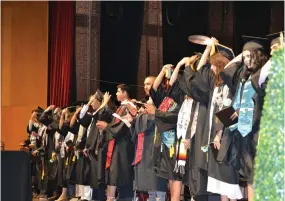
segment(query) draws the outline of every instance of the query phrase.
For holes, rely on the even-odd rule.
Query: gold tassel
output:
[[[169,153],[170,153],[170,157],[171,159],[174,154],[174,147],[175,146],[171,145]]]
[[[215,55],[216,50],[215,52],[215,44],[213,43],[211,48],[210,55],[211,57],[214,53]]]
[[[155,143],[156,142],[157,132],[157,127],[155,127],[154,142]]]
[[[44,168],[43,167],[41,178],[43,181],[45,173],[44,172]]]
[[[76,156],[74,155],[72,159],[73,162],[75,162]]]
[[[53,161],[56,159],[56,155],[53,151],[52,156],[53,157],[51,157]]]

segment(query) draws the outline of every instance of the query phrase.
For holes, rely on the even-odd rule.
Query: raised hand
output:
[[[146,104],[144,105],[146,109],[145,109],[148,114],[150,114],[154,115],[155,113],[155,109],[154,105],[150,104]]]
[[[89,100],[88,105],[92,104],[93,101],[94,103],[95,99],[95,94],[91,96]]]
[[[166,71],[167,70],[172,68],[174,66],[171,64],[168,64],[164,65],[162,70]]]
[[[67,108],[65,108],[64,110],[63,108],[61,115],[64,117],[67,112]]]
[[[112,96],[108,93],[110,92],[105,92],[104,96],[103,97],[102,106],[105,107],[108,103],[111,97]]]
[[[177,65],[180,66],[184,65],[189,58],[190,57],[185,57],[180,61],[179,62]]]
[[[185,66],[189,66],[197,59],[198,55],[194,55],[192,56],[187,58],[187,60],[185,62]]]

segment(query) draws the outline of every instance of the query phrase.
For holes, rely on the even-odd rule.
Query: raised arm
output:
[[[188,58],[189,57],[185,57],[180,61],[179,62],[176,66],[171,77],[170,81],[169,83],[171,87],[173,84],[176,80],[181,67],[183,66]]]
[[[64,123],[65,119],[65,115],[67,111],[66,107],[62,112],[60,118],[59,125],[59,129],[61,129]]]
[[[198,70],[207,63],[207,60],[210,53],[213,45],[216,43],[218,43],[218,41],[214,38],[212,37],[205,49],[201,58],[197,67],[197,71]]]
[[[157,89],[163,80],[164,76],[165,76],[166,70],[167,70],[173,66],[172,64],[168,64],[164,65],[158,76],[156,78],[152,87],[154,90],[155,91],[157,91]]]
[[[71,127],[76,123],[77,119],[78,116],[82,108],[83,107],[79,107],[79,109],[78,107],[75,113],[74,113],[71,119],[70,123],[70,127]]]

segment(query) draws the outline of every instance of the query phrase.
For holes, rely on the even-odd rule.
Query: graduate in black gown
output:
[[[104,143],[102,138],[103,136],[102,132],[96,127],[96,122],[100,120],[110,123],[112,116],[112,111],[107,109],[108,108],[108,104],[110,97],[109,93],[105,93],[104,97],[100,90],[97,90],[92,99],[92,97],[87,105],[85,105],[81,111],[80,116],[81,122],[83,121],[90,122],[87,130],[87,135],[85,148],[83,152],[85,157],[84,160],[83,174],[84,180],[84,186],[88,185],[93,189],[99,189],[99,191],[104,191],[105,187],[104,183],[102,183],[102,177],[105,175],[99,175],[98,172],[102,173],[102,155],[104,155],[103,150],[104,149],[100,143]],[[91,116],[89,114],[86,114],[87,109],[91,106],[94,111]],[[91,121],[90,121],[90,117],[91,117]]]
[[[186,84],[185,94],[190,97],[194,100],[199,104],[198,108],[195,131],[190,144],[190,151],[188,155],[189,159],[188,184],[190,191],[191,196],[196,200],[208,200],[207,183],[207,155],[200,149],[203,145],[204,135],[204,131],[209,101],[209,88],[200,85],[198,81],[193,78],[198,70],[198,75],[205,70],[210,70],[209,63],[209,55],[211,50],[212,44],[209,44],[206,48],[203,54],[200,59],[198,64],[195,64],[195,66],[191,65],[190,60],[186,61],[185,68],[183,75]],[[216,41],[216,39],[212,38],[212,41]],[[195,82],[198,87],[195,87]],[[200,76],[201,79],[204,78]]]
[[[232,120],[238,118],[238,123],[235,124],[225,129],[224,133],[228,132],[230,136],[234,137],[233,147],[229,150],[235,149],[237,154],[237,168],[242,178],[247,182],[248,196],[249,201],[253,201],[253,187],[254,165],[254,161],[258,139],[259,128],[262,111],[263,101],[265,94],[266,80],[260,87],[258,84],[261,68],[268,61],[268,54],[267,39],[247,36],[243,36],[246,42],[243,48],[242,57],[242,61],[240,65],[234,64],[225,69],[220,75],[229,88],[236,92],[233,101],[233,107],[236,111],[231,117]]]
[[[183,174],[174,171],[177,160],[176,159],[176,153],[175,155],[177,141],[176,136],[176,127],[179,108],[183,100],[183,94],[179,87],[179,82],[176,82],[171,85],[169,83],[173,69],[173,65],[168,64],[163,67],[160,73],[157,77],[150,92],[150,95],[155,105],[149,104],[146,105],[146,110],[148,114],[154,115],[155,119],[155,123],[157,130],[155,134],[152,159],[155,170],[158,176],[165,179],[169,181],[170,192],[171,196],[171,200],[180,200],[180,195],[182,184]]]
[[[184,144],[184,147],[187,151],[187,160],[185,166],[186,169],[185,172],[184,184],[189,186],[190,193],[192,197],[196,200],[208,200],[206,189],[207,178],[203,171],[199,169],[195,162],[195,157],[200,156],[199,153],[201,149],[197,149],[197,145],[201,145],[201,141],[202,133],[204,126],[204,120],[202,121],[207,110],[207,106],[202,104],[198,101],[194,100],[191,96],[193,90],[189,84],[189,80],[193,78],[193,73],[195,73],[200,66],[202,66],[206,63],[208,59],[208,55],[210,51],[210,47],[205,50],[203,55],[199,53],[189,58],[183,58],[177,65],[171,78],[170,82],[174,82],[176,78],[179,83],[179,89],[183,92],[184,96],[184,101],[179,111],[178,118],[177,131],[179,134],[177,136],[182,136],[181,145]],[[185,63],[186,69],[184,71],[182,67]],[[191,68],[191,72],[190,72],[188,68]]]
[[[154,123],[154,116],[147,114],[143,106],[141,106],[137,113],[139,113],[133,121],[133,139],[136,143],[136,151],[135,158],[132,165],[134,165],[134,190],[139,191],[148,192],[149,196],[148,201],[155,201],[157,198],[161,201],[165,201],[165,197],[167,188],[167,180],[157,176],[153,168],[153,164],[151,162],[151,155],[154,139],[155,124]],[[144,81],[144,88],[145,94],[148,99],[147,103],[152,104],[152,100],[149,96],[149,92],[154,82],[156,77],[152,76],[148,76]]]
[[[234,163],[230,163],[224,162],[222,155],[226,152],[227,146],[232,141],[232,136],[223,135],[223,125],[217,118],[215,114],[225,108],[230,106],[232,101],[231,102],[232,94],[227,85],[223,81],[219,75],[219,72],[222,72],[227,64],[235,57],[231,49],[216,43],[215,48],[218,50],[210,57],[211,69],[202,67],[193,77],[192,80],[192,87],[209,89],[207,91],[201,90],[201,92],[204,96],[209,94],[209,101],[203,138],[203,146],[207,150],[204,150],[207,157],[207,170],[208,176],[207,187],[207,191],[213,193],[220,194],[223,201],[229,198],[232,200],[241,199],[242,196],[239,185],[239,178],[236,172],[236,168]]]
[[[55,142],[56,152],[58,163],[59,168],[58,169],[58,185],[62,188],[62,192],[60,196],[56,201],[64,201],[68,199],[68,195],[67,191],[69,180],[66,176],[66,169],[68,165],[69,164],[66,164],[67,157],[68,157],[65,151],[65,145],[66,147],[65,139],[68,135],[70,131],[70,122],[72,118],[78,111],[76,107],[77,106],[69,106],[71,107],[64,108],[62,111],[59,125],[59,129],[57,131],[55,135]]]
[[[38,107],[37,109],[32,111],[32,114],[27,127],[28,137],[24,142],[25,143],[21,145],[27,148],[25,149],[30,151],[31,157],[31,161],[32,185],[33,185],[32,189],[33,193],[33,197],[37,197],[40,189],[41,173],[41,164],[39,148],[41,147],[41,138],[40,134],[42,131],[41,126],[42,128],[40,121],[39,123],[39,118],[44,110],[42,108]]]
[[[76,177],[77,157],[75,151],[75,147],[78,134],[80,126],[80,124],[78,120],[79,118],[79,114],[82,108],[82,106],[78,107],[71,120],[69,126],[69,130],[67,136],[65,136],[64,145],[63,149],[64,148],[63,152],[65,156],[64,158],[65,162],[64,171],[64,180],[66,180],[67,185],[68,197],[77,200],[81,196],[76,195],[75,188],[76,190]],[[63,198],[67,197],[66,195],[63,195]]]
[[[57,172],[58,168],[57,163],[53,163],[53,159],[55,155],[54,149],[55,150],[54,136],[57,129],[58,129],[60,116],[60,110],[58,109],[53,105],[51,105],[43,112],[39,120],[42,124],[46,127],[42,138],[42,145],[44,154],[42,160],[43,164],[42,173],[42,186],[42,191],[40,197],[47,198],[45,197],[55,198],[59,196],[58,189],[57,184],[56,186],[57,180]]]
[[[89,174],[93,171],[97,171],[95,166],[93,170],[91,170],[91,163],[94,164],[95,160],[93,160],[92,155],[94,156],[95,152],[93,144],[94,130],[96,127],[96,119],[94,118],[99,109],[101,109],[100,106],[103,99],[103,95],[101,91],[97,90],[95,94],[90,97],[88,104],[84,105],[80,112],[79,119],[79,123],[86,128],[85,132],[83,134],[82,139],[77,139],[79,143],[78,146],[79,150],[79,156],[81,160],[81,167],[78,166],[77,175],[78,184],[82,184],[82,191],[81,200],[91,200],[92,196],[93,190],[91,186],[91,182],[97,188],[97,178],[91,178],[91,176],[96,176],[96,174]],[[92,108],[92,113],[86,112],[90,109],[88,108]]]
[[[121,102],[121,106],[117,109],[116,113],[116,117],[113,117],[112,122],[108,124],[107,122],[103,121],[98,121],[96,125],[100,129],[102,130],[104,135],[106,135],[106,140],[108,141],[108,145],[106,161],[105,170],[105,181],[107,185],[107,200],[112,201],[115,199],[115,195],[117,187],[120,195],[120,200],[131,200],[133,196],[133,169],[132,164],[134,157],[134,152],[135,152],[130,129],[128,124],[120,119],[128,113],[127,106],[128,105],[132,108],[136,109],[136,106],[130,101],[129,88],[127,85],[123,84],[117,86],[117,100]],[[119,192],[123,189],[128,192],[123,198],[121,193]]]

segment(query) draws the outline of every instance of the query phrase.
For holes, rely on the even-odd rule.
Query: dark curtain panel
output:
[[[28,153],[21,151],[2,151],[1,154],[1,198],[2,201],[32,201],[32,192],[31,169],[30,156]]]
[[[247,35],[254,36],[263,37],[268,34],[270,29],[271,11],[271,2],[267,1],[268,2],[245,1],[238,1],[234,3],[234,52],[237,54],[241,53],[244,42],[241,35]]]
[[[141,38],[142,34],[144,10],[144,2],[105,2],[101,1],[101,14],[100,55],[100,76],[101,80],[130,84],[135,85],[137,82],[137,74],[139,62],[139,58]],[[109,84],[101,81],[100,86],[101,91],[110,91],[115,100],[116,84]],[[136,95],[136,87],[132,87],[132,95]]]
[[[202,2],[204,1],[196,2],[173,2],[163,1],[162,4],[163,39],[163,64],[168,64],[169,63],[175,65],[184,57],[193,55],[193,53],[199,51],[203,53],[205,46],[198,45],[188,42],[188,35],[195,35],[199,34],[203,35],[207,35],[208,19],[208,2]]]
[[[75,38],[75,2],[67,1],[56,1],[52,2],[49,2],[49,53],[48,92],[48,105],[53,104],[57,106],[65,106],[70,104],[71,100],[72,94],[77,94],[71,91],[76,88],[71,87],[74,70],[74,60]]]

